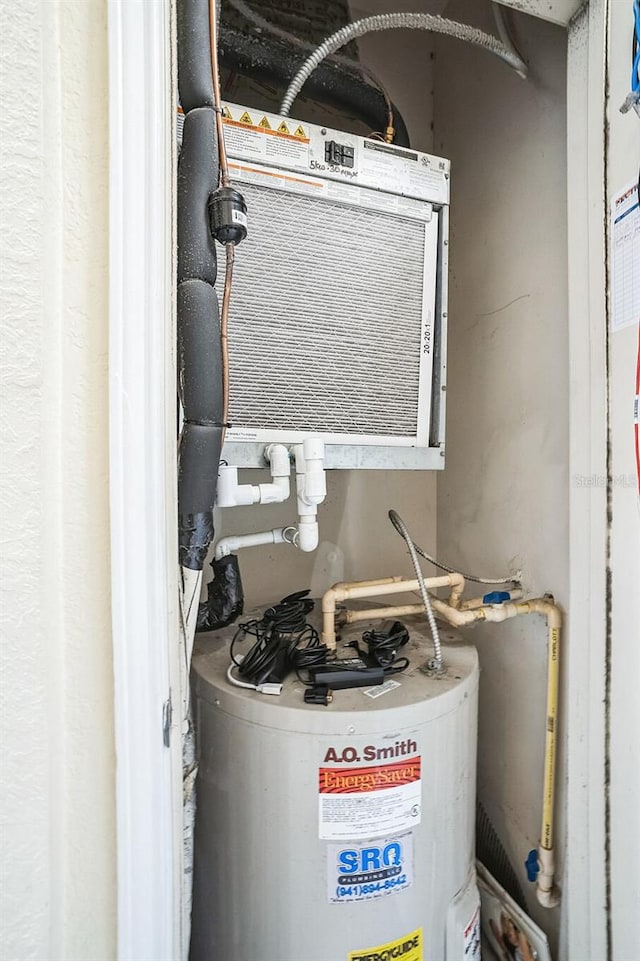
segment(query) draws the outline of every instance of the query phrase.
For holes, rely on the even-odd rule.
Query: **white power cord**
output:
[[[523,78],[527,77],[527,66],[512,45],[508,48],[499,39],[476,28],[437,16],[423,13],[393,13],[372,16],[361,19],[345,26],[326,39],[306,60],[290,84],[285,94],[279,111],[281,115],[288,116],[293,103],[307,79],[323,60],[354,39],[367,33],[392,29],[420,29],[443,34],[480,46],[503,60]]]
[[[262,694],[273,695],[281,695],[283,685],[280,683],[275,683],[267,682],[257,685],[248,682],[242,681],[233,674],[233,669],[236,665],[232,663],[227,670],[227,678],[230,683],[237,687],[252,690]],[[241,663],[241,658],[238,656],[238,662]]]

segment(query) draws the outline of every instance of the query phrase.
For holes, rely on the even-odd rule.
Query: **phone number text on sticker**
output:
[[[363,844],[333,844],[328,846],[328,898],[330,902],[337,903],[376,899],[408,888],[413,883],[413,835],[409,833],[395,838],[367,842]]]

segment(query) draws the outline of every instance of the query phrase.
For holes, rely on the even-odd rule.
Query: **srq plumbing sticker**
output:
[[[359,843],[329,844],[327,850],[327,862],[328,900],[333,903],[374,900],[407,889],[413,883],[413,834],[407,833],[396,837]]]
[[[422,929],[420,928],[401,938],[379,946],[353,951],[348,956],[348,961],[423,961],[423,940]]]

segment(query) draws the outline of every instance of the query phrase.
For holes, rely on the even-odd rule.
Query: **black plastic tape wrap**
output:
[[[204,106],[213,106],[213,95],[210,56],[209,13],[207,0],[178,0],[177,7],[178,80],[180,102],[185,114],[196,108]]]
[[[207,585],[208,595],[207,601],[199,605],[196,630],[200,632],[216,630],[232,624],[244,611],[244,594],[237,555],[229,555],[212,562],[213,580]]]
[[[215,115],[213,110],[208,18],[208,0],[178,0],[178,66],[180,98],[185,112],[183,140],[178,169],[178,301],[177,305],[179,382],[184,418],[178,453],[179,558],[181,566],[202,571],[214,533],[212,512],[215,501],[223,431],[222,366],[218,301],[214,288],[217,272],[216,247],[209,228],[208,209],[209,198],[218,185],[219,173]]]
[[[297,72],[302,62],[299,50],[278,38],[245,34],[222,23],[221,27],[219,52],[221,65],[227,68],[266,82],[277,82],[285,88]],[[345,109],[356,115],[373,130],[382,131],[387,127],[387,111],[385,99],[381,91],[365,81],[358,71],[340,63],[325,60],[313,72],[304,85],[304,95],[318,101]],[[393,104],[395,131],[394,143],[400,146],[410,146],[408,131],[400,113]]]
[[[196,514],[179,514],[179,554],[180,566],[194,570],[203,570],[209,547],[214,535],[212,510]]]
[[[183,139],[178,168],[178,204],[177,225],[178,247],[178,283],[188,279],[201,279],[212,285],[216,283],[217,267],[215,241],[210,232],[208,212],[208,200],[218,185],[217,143],[214,109],[210,107],[199,107],[188,112],[184,119]]]

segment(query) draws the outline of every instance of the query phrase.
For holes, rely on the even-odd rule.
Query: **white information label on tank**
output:
[[[480,912],[480,907],[478,907],[475,912],[471,920],[464,930],[464,938],[463,942],[464,948],[464,956],[463,961],[481,961],[481,935]]]
[[[375,699],[388,693],[402,686],[400,682],[389,679],[382,684],[363,690],[363,693],[370,698]]]
[[[326,840],[354,840],[387,836],[410,829],[421,822],[421,758],[416,741],[411,738],[390,742],[357,744],[357,738],[352,742],[329,747],[319,768],[319,838]]]
[[[327,851],[327,863],[328,901],[335,903],[373,900],[409,888],[413,881],[413,836],[411,832],[394,837],[358,843],[329,844]]]

